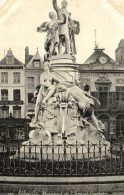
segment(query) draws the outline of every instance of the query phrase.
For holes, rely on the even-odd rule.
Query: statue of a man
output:
[[[57,14],[58,18],[58,20],[62,20],[63,16],[65,19],[65,23],[60,25],[59,28],[59,39],[60,37],[59,46],[59,53],[62,54],[62,44],[63,46],[65,41],[65,52],[63,53],[67,54],[70,54],[71,52],[70,45],[69,30],[69,18],[70,14],[67,10],[66,8],[67,6],[68,5],[66,0],[63,0],[61,4],[62,6],[62,8],[60,9],[57,4],[57,1],[55,0],[53,0],[53,6]]]

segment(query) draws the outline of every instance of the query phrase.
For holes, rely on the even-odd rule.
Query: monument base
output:
[[[63,54],[65,55],[60,55],[52,56],[50,60],[51,65],[52,69],[52,71],[58,78],[74,82],[79,80],[79,72],[78,74],[79,67],[76,63],[75,61],[75,57],[68,54]]]

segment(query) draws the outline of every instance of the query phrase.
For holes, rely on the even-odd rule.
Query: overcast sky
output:
[[[26,46],[29,46],[30,54],[35,54],[37,46],[42,58],[44,54],[44,42],[46,34],[44,33],[37,33],[36,28],[46,21],[49,21],[48,12],[53,11],[52,0],[0,0],[0,59],[4,57],[4,48],[6,52],[10,48],[12,49],[15,56],[24,63],[24,50]],[[112,0],[68,0],[68,11],[72,13],[72,19],[80,21],[81,30],[80,34],[76,38],[76,42],[78,54],[77,55],[77,62],[82,63],[93,53],[95,40],[94,35],[94,30],[97,29],[97,42],[100,48],[106,48],[105,52],[109,55],[115,60],[115,50],[117,47],[120,39],[124,38],[124,16],[118,11],[109,3]],[[62,0],[58,0],[59,6]]]

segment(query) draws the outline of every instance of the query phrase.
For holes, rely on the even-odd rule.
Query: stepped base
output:
[[[24,190],[26,193],[39,194],[66,194],[64,193],[71,194],[76,194],[80,193],[80,194],[84,193],[89,194],[98,193],[98,195],[106,195],[111,194],[116,195],[120,195],[124,194],[124,176],[110,176],[104,177],[106,176],[98,177],[70,177],[72,178],[66,177],[61,177],[63,178],[57,177],[16,177],[16,181],[14,177],[10,177],[2,176],[4,177],[0,177],[0,191],[2,195],[5,193],[13,193],[19,194],[19,190],[21,192],[20,193],[24,194]]]

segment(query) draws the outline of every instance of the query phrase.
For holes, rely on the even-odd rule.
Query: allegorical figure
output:
[[[65,23],[60,25],[59,28],[59,40],[60,38],[59,45],[59,53],[62,54],[62,45],[65,44],[64,47],[65,45],[65,52],[63,53],[67,54],[70,54],[71,52],[70,45],[69,30],[69,18],[70,14],[67,10],[66,8],[67,6],[68,5],[66,0],[63,0],[61,4],[62,8],[60,9],[57,4],[57,1],[55,0],[53,0],[53,6],[57,14],[58,19],[61,20],[63,19],[61,18],[65,18]]]
[[[50,12],[49,15],[49,16],[51,20],[50,22],[44,22],[41,26],[37,28],[37,31],[42,33],[43,32],[47,32],[47,34],[44,47],[47,52],[49,58],[51,55],[55,55],[57,54],[56,49],[57,47],[58,49],[59,39],[59,25],[61,25],[64,21],[63,17],[61,20],[57,20],[56,15],[54,12]]]
[[[69,32],[70,42],[70,46],[72,54],[77,54],[76,46],[75,39],[75,34],[78,35],[80,31],[80,26],[79,22],[75,20],[71,20],[71,19],[70,17],[69,24]],[[71,17],[71,14],[70,15]]]
[[[42,106],[43,103],[44,105],[46,101],[55,94],[56,90],[56,86],[52,84],[53,82],[54,81],[58,83],[60,82],[58,78],[49,71],[51,66],[49,62],[45,62],[44,65],[44,72],[41,74],[40,79],[40,84],[41,86],[39,91],[37,97],[35,108],[35,118],[33,124],[36,124],[38,120],[38,117],[40,109]]]
[[[82,116],[84,117],[88,114],[91,119],[94,125],[97,129],[97,131],[103,133],[103,132],[100,128],[98,122],[98,121],[95,116],[94,113],[94,101],[98,104],[100,104],[99,100],[98,100],[94,97],[90,95],[89,91],[89,87],[88,89],[85,89],[85,91],[81,89],[77,86],[70,87],[68,88],[64,85],[63,84],[59,84],[59,91],[63,92],[66,91],[67,93],[68,94],[72,96],[75,100],[76,101],[79,108],[82,112]]]

